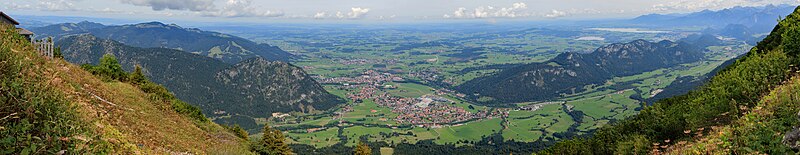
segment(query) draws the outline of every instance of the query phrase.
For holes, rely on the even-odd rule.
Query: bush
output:
[[[115,56],[111,54],[105,54],[100,60],[100,64],[97,66],[86,64],[80,66],[85,70],[88,71],[94,75],[100,76],[104,81],[110,81],[117,80],[123,82],[127,81],[128,76],[126,72],[122,68]]]
[[[174,95],[171,93],[164,87],[155,83],[151,82],[143,82],[142,84],[138,85],[139,87],[143,92],[151,94],[152,98],[152,99],[156,100],[169,101],[175,99]]]
[[[56,47],[54,50],[54,58],[63,59],[63,57],[64,59],[63,54],[61,50],[61,47]]]
[[[232,125],[234,126],[226,126],[224,127],[233,133],[238,137],[242,138],[246,140],[248,140],[249,136],[248,132],[243,128],[237,124]]]
[[[172,103],[172,107],[177,113],[182,114],[196,120],[203,122],[207,122],[208,120],[204,115],[200,109],[187,103],[180,100],[175,99],[171,101]]]

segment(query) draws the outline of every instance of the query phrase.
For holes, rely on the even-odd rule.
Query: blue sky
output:
[[[212,21],[275,22],[291,22],[295,21],[308,22],[365,22],[410,21],[505,20],[537,20],[570,19],[624,18],[653,13],[679,13],[697,11],[707,9],[715,10],[737,6],[759,6],[771,4],[800,4],[800,0],[3,0],[0,4],[0,10],[13,14],[31,15],[76,16],[148,20],[178,20],[205,22]]]

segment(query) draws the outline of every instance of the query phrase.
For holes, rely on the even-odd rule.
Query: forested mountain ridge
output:
[[[231,87],[236,92],[240,92],[247,95],[243,96],[240,102],[250,101],[252,103],[257,103],[261,102],[272,103],[275,107],[268,107],[276,109],[290,109],[294,111],[309,112],[318,110],[326,110],[331,108],[337,104],[334,103],[344,103],[345,101],[329,93],[318,83],[307,74],[301,68],[284,62],[274,61],[269,61],[262,58],[253,58],[244,61],[234,66],[218,72],[215,77],[221,84]],[[266,114],[276,111],[263,108],[259,108],[263,105],[241,104],[223,104],[230,106],[238,106],[244,109],[255,109],[245,114],[250,115],[257,115]]]
[[[163,85],[175,93],[177,97],[201,108],[206,115],[213,116],[221,116],[232,115],[240,118],[231,120],[223,119],[214,120],[220,123],[231,124],[236,123],[252,131],[257,131],[258,127],[254,122],[252,117],[267,118],[274,112],[281,112],[325,110],[345,102],[341,99],[327,92],[315,81],[300,68],[287,63],[267,60],[259,57],[255,57],[234,65],[230,65],[216,59],[172,49],[160,48],[143,48],[133,47],[111,40],[98,38],[88,34],[65,37],[56,42],[62,47],[64,59],[70,62],[78,64],[98,64],[97,59],[106,54],[112,54],[116,56],[126,71],[133,71],[135,65],[140,65],[147,76],[155,82]],[[217,114],[213,112],[225,112]]]
[[[606,126],[596,131],[593,137],[563,141],[538,154],[607,154],[630,153],[646,154],[660,152],[712,154],[796,154],[796,149],[792,149],[796,144],[796,139],[787,139],[783,137],[797,137],[797,127],[800,123],[796,116],[800,108],[797,103],[797,80],[788,80],[793,76],[797,77],[796,71],[800,61],[800,8],[796,8],[794,12],[781,21],[765,39],[739,60],[721,71],[706,84],[685,95],[677,96],[661,100],[650,106],[646,107],[637,115],[629,119]]]
[[[217,84],[213,76],[218,71],[231,66],[215,59],[171,49],[157,48],[140,48],[128,46],[112,40],[98,38],[92,35],[86,34],[66,37],[57,41],[57,46],[60,46],[65,60],[75,64],[98,64],[101,57],[105,54],[111,54],[115,55],[122,65],[124,70],[129,71],[133,71],[135,65],[140,65],[143,69],[144,73],[153,81],[163,85],[173,92],[180,98],[193,104],[203,107],[205,103],[213,99],[205,93],[214,94],[224,90],[222,86]]]
[[[523,102],[552,99],[567,94],[572,94],[585,90],[584,86],[592,84],[600,84],[613,77],[626,76],[684,63],[697,61],[703,58],[703,50],[687,43],[666,41],[655,43],[642,40],[638,40],[627,43],[620,43],[603,46],[591,53],[586,54],[574,53],[563,53],[546,62],[528,64],[504,70],[494,75],[474,79],[457,87],[458,90],[466,94],[472,94],[473,100],[481,96],[488,96],[495,99],[486,103],[496,103]]]
[[[184,28],[174,24],[166,24],[158,22],[153,22],[127,25],[113,26],[100,25],[96,23],[84,22],[75,24],[71,23],[59,24],[37,28],[30,29],[42,36],[54,36],[58,39],[70,35],[88,33],[101,38],[114,40],[131,46],[148,48],[153,47],[176,49],[218,59],[230,64],[234,64],[240,61],[259,56],[272,61],[287,61],[295,57],[291,54],[286,52],[275,46],[271,46],[267,44],[261,44],[242,38],[226,34],[201,30],[194,28]]]
[[[105,25],[98,23],[83,21],[85,22],[73,23],[67,23],[55,24],[42,27],[37,27],[30,29],[37,33],[41,37],[54,37],[54,39],[58,39],[67,35],[71,35],[81,33],[85,33],[93,29],[97,29],[106,27]]]

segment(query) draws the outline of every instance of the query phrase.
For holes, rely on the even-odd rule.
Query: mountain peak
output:
[[[136,24],[139,25],[163,25],[161,26],[167,25],[163,23],[158,21],[151,21],[153,22],[148,22]]]
[[[159,28],[174,29],[183,29],[183,28],[176,24],[166,24],[161,22],[155,21],[151,22],[149,22],[136,24],[133,26],[136,26],[138,28]]]

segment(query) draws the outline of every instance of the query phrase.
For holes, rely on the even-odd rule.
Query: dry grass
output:
[[[104,82],[77,66],[60,59],[43,58],[34,53],[32,46],[24,45],[11,51],[24,56],[23,61],[28,61],[30,68],[25,69],[22,74],[34,74],[45,78],[45,82],[53,88],[63,93],[66,99],[74,105],[84,120],[93,124],[96,132],[105,140],[112,144],[115,154],[172,154],[181,153],[204,154],[249,154],[246,141],[237,137],[220,126],[210,122],[198,122],[176,113],[171,107],[169,103],[157,100],[153,100],[145,93],[130,84],[117,82]]]

